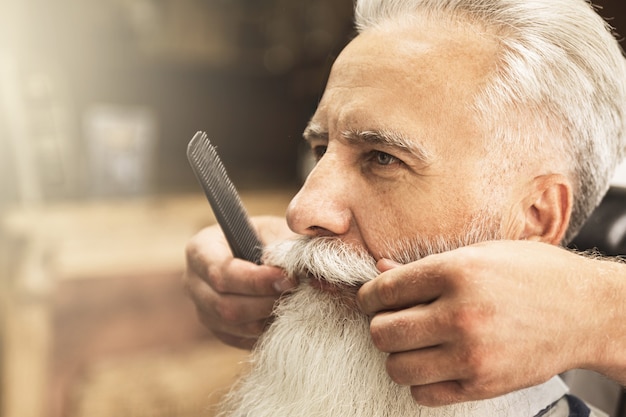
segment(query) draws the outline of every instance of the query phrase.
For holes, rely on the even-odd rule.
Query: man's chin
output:
[[[294,416],[357,417],[368,417],[372,415],[390,415],[383,413],[372,414],[364,409],[375,403],[379,408],[383,403],[377,397],[381,380],[389,379],[384,370],[385,356],[374,348],[370,340],[368,318],[356,309],[353,294],[349,299],[337,286],[327,283],[323,286],[305,281],[291,294],[285,296],[275,308],[276,317],[272,324],[259,341],[252,354],[252,369],[226,398],[220,416],[290,417]]]
[[[342,297],[316,288],[309,283],[302,283],[294,292],[284,297],[276,307],[276,317],[253,351],[251,359],[251,369],[225,398],[218,413],[219,417],[290,417],[294,416],[321,417],[372,417],[376,416],[399,417],[413,416],[426,417],[516,417],[529,415],[524,408],[511,408],[508,399],[491,402],[468,403],[432,409],[420,406],[414,402],[407,387],[395,384],[384,370],[387,355],[374,348],[369,332],[369,319],[355,307],[354,298]]]

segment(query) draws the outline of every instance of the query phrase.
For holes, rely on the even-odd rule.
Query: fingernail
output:
[[[379,259],[376,265],[379,270],[379,271],[384,272],[397,267],[401,266],[403,265],[393,260],[385,258],[380,258],[382,259]]]
[[[282,280],[274,282],[273,286],[277,292],[282,293],[286,291],[295,287],[295,285],[293,281],[288,278],[287,278],[282,279]]]

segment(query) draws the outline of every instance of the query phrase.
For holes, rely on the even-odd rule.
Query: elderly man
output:
[[[489,240],[523,240],[558,245],[574,236],[607,189],[610,175],[625,150],[626,68],[618,46],[597,15],[584,0],[357,0],[356,8],[357,37],[344,49],[332,68],[325,93],[304,134],[318,162],[287,211],[287,222],[297,237],[267,247],[264,264],[277,266],[301,284],[278,301],[274,320],[254,348],[251,371],[224,401],[222,415],[253,416],[587,416],[590,411],[577,399],[567,396],[559,379],[547,379],[543,371],[516,384],[519,388],[533,386],[487,400],[428,408],[458,400],[459,392],[472,391],[480,398],[503,394],[488,377],[475,384],[477,373],[451,368],[429,367],[445,358],[480,361],[480,355],[466,357],[454,339],[426,338],[442,322],[423,317],[443,317],[450,327],[477,328],[494,315],[490,304],[464,300],[463,287],[448,287],[443,295],[439,285],[413,290],[404,271],[404,287],[395,286],[398,274],[421,258]],[[506,305],[514,314],[506,314],[498,336],[515,344],[524,344],[526,305]],[[484,291],[495,300],[516,292],[533,297],[524,285],[504,280]],[[190,244],[188,281],[205,270],[200,236]],[[607,341],[602,365],[615,362],[619,353]],[[561,345],[546,341],[541,352],[558,359]],[[474,332],[475,343],[489,350],[491,334]],[[540,360],[534,357],[507,358],[523,362],[529,374]],[[531,323],[558,334],[564,323]],[[571,320],[584,313],[571,306]],[[493,374],[507,374],[506,361]],[[451,297],[461,308],[445,308]],[[581,344],[580,365],[589,352]],[[257,303],[273,302],[273,297],[258,297]],[[554,374],[560,371],[563,364],[554,363]],[[419,281],[418,271],[409,280]]]

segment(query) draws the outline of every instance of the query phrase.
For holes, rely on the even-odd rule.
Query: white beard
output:
[[[369,334],[369,319],[355,307],[354,296],[359,285],[377,276],[374,259],[334,239],[317,238],[285,243],[268,250],[266,263],[282,266],[290,273],[299,276],[301,283],[295,291],[281,299],[275,310],[275,319],[256,345],[251,358],[251,370],[224,399],[219,416],[242,417],[292,417],[296,416],[317,417],[418,417],[490,416],[529,417],[536,413],[529,410],[528,401],[524,393],[516,393],[490,400],[433,408],[424,407],[414,403],[408,387],[395,384],[385,371],[386,354],[375,349]],[[322,277],[335,285],[346,284],[351,287],[335,287],[329,291],[323,291],[310,285],[312,276]]]

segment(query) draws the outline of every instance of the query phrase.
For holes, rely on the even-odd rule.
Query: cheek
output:
[[[504,239],[512,240],[516,240],[524,238],[524,231],[525,219],[522,212],[513,208],[509,208],[502,211],[501,222],[501,232]]]
[[[417,236],[425,238],[456,236],[466,228],[479,208],[453,193],[442,195],[424,193],[416,195],[403,195],[381,201],[364,201],[362,206],[363,210],[359,216],[355,215],[361,235],[366,245],[372,254],[378,258],[380,254],[384,254],[388,246],[403,239]]]
[[[362,239],[369,252],[377,259],[384,256],[390,246],[395,247],[395,243],[411,236],[427,234],[432,232],[432,226],[435,221],[427,211],[405,199],[392,201],[388,200],[384,202],[379,201],[363,203],[363,211],[354,213],[356,222]]]

